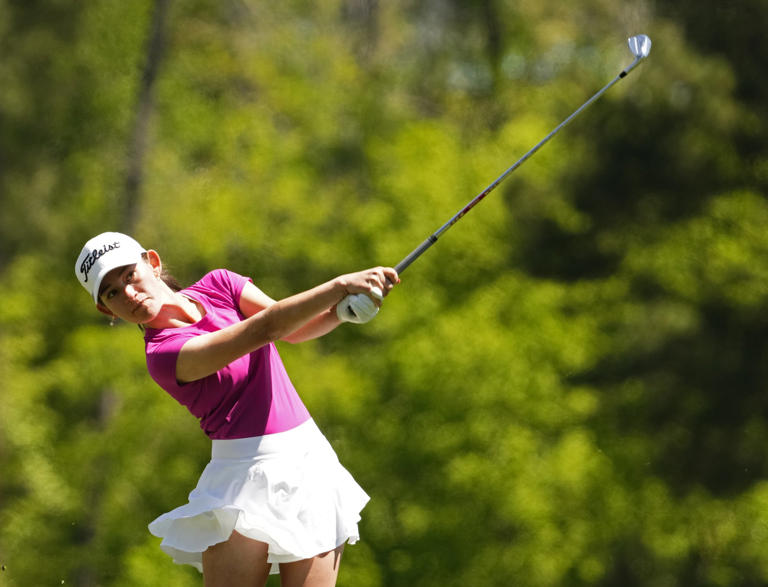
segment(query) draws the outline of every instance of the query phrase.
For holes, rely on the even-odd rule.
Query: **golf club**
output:
[[[651,40],[647,35],[641,34],[629,38],[628,43],[630,50],[636,59],[619,73],[616,77],[601,89],[556,127],[545,137],[472,200],[460,211],[396,265],[397,272],[401,273],[408,267],[431,246],[436,242],[441,235],[457,222],[501,183],[510,174],[519,167],[575,117],[616,83],[623,78],[643,59],[649,55],[651,47]]]

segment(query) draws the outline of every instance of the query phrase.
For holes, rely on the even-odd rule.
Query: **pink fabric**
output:
[[[145,334],[146,359],[150,375],[166,391],[189,410],[198,419],[204,432],[212,439],[231,439],[258,436],[287,431],[308,420],[310,415],[291,383],[275,346],[270,343],[243,357],[237,359],[216,373],[200,380],[180,385],[176,379],[176,363],[179,352],[185,342],[195,336],[218,330],[244,319],[239,310],[239,301],[243,288],[250,279],[226,270],[214,270],[181,293],[201,303],[207,312],[202,320],[190,326],[158,330],[148,328]]]

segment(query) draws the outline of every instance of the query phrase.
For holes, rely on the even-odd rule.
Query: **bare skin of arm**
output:
[[[318,338],[332,331],[341,324],[334,306],[321,312],[295,331],[279,339],[291,343],[298,343]],[[243,289],[240,300],[240,310],[248,318],[272,306],[277,302],[252,283],[248,282]]]
[[[182,382],[189,382],[203,378],[216,372],[235,360],[271,342],[281,339],[297,342],[320,336],[339,325],[333,309],[346,295],[356,293],[368,293],[376,286],[386,293],[399,281],[393,269],[385,268],[377,268],[341,276],[309,290],[275,302],[256,288],[257,293],[248,288],[245,299],[240,302],[241,310],[248,317],[244,320],[217,331],[192,338],[184,344],[177,359],[176,372],[177,379]]]

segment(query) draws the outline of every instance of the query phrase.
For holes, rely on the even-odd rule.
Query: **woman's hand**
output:
[[[355,273],[339,276],[338,282],[348,294],[337,306],[336,311],[338,319],[345,322],[364,323],[374,318],[378,311],[383,299],[400,280],[394,268],[377,267]]]
[[[379,300],[383,299],[396,284],[400,282],[397,272],[393,268],[383,267],[377,267],[357,272],[340,276],[336,279],[348,294],[354,294],[361,293],[371,295]]]

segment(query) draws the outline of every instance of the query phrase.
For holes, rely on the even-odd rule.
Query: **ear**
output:
[[[106,315],[114,318],[115,316],[109,309],[100,302],[97,302],[96,307],[98,311]]]
[[[146,254],[148,262],[153,269],[153,273],[158,277],[162,274],[162,262],[158,253],[154,249],[149,249]]]

